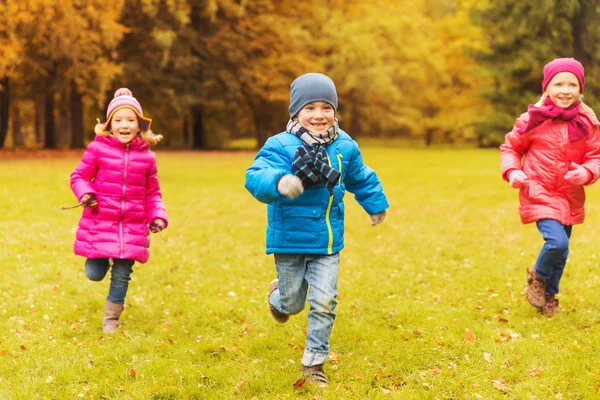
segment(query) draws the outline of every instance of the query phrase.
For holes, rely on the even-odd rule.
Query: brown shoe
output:
[[[545,290],[546,284],[538,274],[536,273],[534,268],[530,269],[527,269],[527,285],[526,296],[529,303],[540,310],[544,307],[546,302],[545,297]]]
[[[543,308],[542,307],[541,312],[550,316],[551,316],[559,312],[560,312],[559,307],[559,301],[555,296],[555,295],[546,294],[545,297],[545,304]]]
[[[102,323],[104,333],[112,333],[116,332],[119,325],[119,319],[124,307],[123,305],[111,302],[107,300],[105,305],[104,316]]]
[[[271,305],[270,301],[270,297],[274,290],[278,289],[278,279],[275,279],[270,282],[269,287],[269,291],[268,302],[271,314],[276,321],[280,323],[284,323],[288,321],[289,319],[289,315],[284,314],[277,310]]]

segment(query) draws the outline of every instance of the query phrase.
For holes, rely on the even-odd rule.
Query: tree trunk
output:
[[[12,111],[12,122],[13,144],[13,148],[23,148],[25,144],[23,134],[21,121],[20,114],[20,110],[18,106],[15,106]]]
[[[35,129],[36,145],[43,143],[44,137],[45,117],[44,113],[45,107],[45,96],[41,95],[37,95],[35,101]]]
[[[192,149],[204,149],[206,145],[206,135],[201,107],[197,105],[193,105],[191,109],[192,125]]]
[[[55,133],[54,102],[54,93],[50,92],[49,93],[45,93],[44,98],[44,149],[55,149],[56,147]]]
[[[587,35],[586,23],[588,23],[586,16],[593,14],[593,10],[590,9],[588,2],[584,0],[585,1],[579,1],[579,12],[573,15],[570,22],[571,23],[573,38],[573,57],[580,61],[586,68],[592,63],[592,56],[585,48],[585,43]]]
[[[83,120],[83,110],[82,97],[74,81],[71,81],[70,102],[71,126],[71,148],[79,149],[84,148],[84,138],[85,134]]]
[[[70,98],[67,87],[64,87],[61,91],[59,101],[57,105],[58,111],[58,120],[55,126],[56,138],[56,147],[67,147],[72,136],[72,130],[70,112]]]
[[[434,130],[430,128],[427,128],[425,132],[425,145],[428,147],[432,144],[433,140],[433,136]]]
[[[9,111],[10,100],[9,85],[9,77],[5,77],[0,80],[0,144],[0,148],[3,148],[7,133],[8,133]]]
[[[257,143],[258,148],[261,148],[269,137],[269,126],[267,118],[259,112],[255,112],[254,122],[256,135]]]

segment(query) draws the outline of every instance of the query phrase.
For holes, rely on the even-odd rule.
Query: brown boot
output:
[[[555,295],[546,294],[545,297],[545,304],[541,311],[541,312],[550,316],[552,316],[560,311],[559,308],[559,301],[555,296]]]
[[[538,274],[536,273],[534,268],[530,269],[527,269],[527,285],[526,296],[529,303],[540,310],[544,307],[545,303],[545,290],[546,284]]]
[[[278,287],[278,279],[275,279],[270,282],[269,287],[269,293],[268,300],[270,311],[273,317],[276,321],[280,323],[284,323],[288,321],[289,320],[289,316],[280,312],[273,307],[270,302],[270,297],[274,290],[275,291]]]
[[[104,316],[102,323],[104,333],[115,333],[119,325],[119,318],[124,308],[124,305],[118,304],[112,302],[107,300],[105,305]]]

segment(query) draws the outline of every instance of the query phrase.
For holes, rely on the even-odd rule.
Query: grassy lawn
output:
[[[588,188],[587,223],[574,228],[569,261],[563,278],[560,297],[562,312],[552,319],[539,314],[524,300],[525,269],[533,263],[543,241],[533,225],[521,226],[517,212],[517,192],[499,177],[499,153],[494,150],[410,150],[369,144],[362,149],[365,161],[378,172],[391,204],[386,221],[375,229],[349,193],[346,198],[346,247],[342,252],[338,314],[331,339],[332,351],[325,369],[330,381],[327,389],[292,386],[299,377],[306,325],[307,310],[282,325],[271,319],[266,302],[268,283],[276,275],[272,257],[264,254],[266,209],[244,189],[245,170],[251,163],[255,152],[218,153],[158,152],[159,174],[171,224],[161,237],[154,235],[149,263],[134,268],[121,328],[116,335],[104,335],[100,326],[109,281],[89,282],[83,272],[83,259],[71,253],[80,210],[61,211],[59,207],[76,202],[69,188],[69,175],[79,160],[78,154],[55,158],[3,158],[0,152],[0,265],[0,399],[341,399],[600,399],[600,301],[597,294],[600,287],[597,253],[600,241],[600,186]]]

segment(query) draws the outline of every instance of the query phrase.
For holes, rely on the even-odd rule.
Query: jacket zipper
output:
[[[128,157],[129,146],[129,142],[125,149],[125,161],[123,181],[122,191],[121,210],[121,217],[119,222],[120,244],[120,251],[121,249],[120,258],[123,259],[124,257],[124,246],[123,227],[123,223],[125,211],[125,198],[127,175],[129,156]]]
[[[333,234],[330,219],[331,210],[334,194],[330,195],[330,196],[326,212],[326,223],[328,231],[328,245],[327,254],[330,255],[332,254],[333,236]],[[331,168],[333,168],[330,157],[328,155],[327,160],[328,158],[328,163]],[[338,154],[338,160],[340,160],[340,154]],[[341,162],[340,164],[340,171],[341,169]],[[341,180],[341,175],[340,177],[340,182]]]
[[[342,162],[342,154],[338,153],[337,154],[338,161],[340,176],[340,178],[338,182],[338,186],[341,186],[342,176],[343,169]]]

